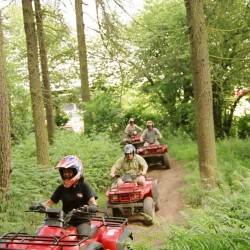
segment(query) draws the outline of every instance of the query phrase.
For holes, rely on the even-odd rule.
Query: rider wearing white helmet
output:
[[[111,177],[115,177],[116,170],[117,172],[118,170],[120,174],[124,174],[127,173],[132,174],[136,174],[141,175],[134,180],[138,185],[142,185],[142,186],[146,185],[145,175],[146,175],[148,169],[148,165],[144,158],[141,156],[135,153],[136,152],[135,147],[131,144],[127,144],[124,148],[124,153],[125,155],[118,159],[112,167],[111,170],[110,175]],[[121,178],[120,177],[117,181],[118,188],[122,183],[123,185],[123,182]]]

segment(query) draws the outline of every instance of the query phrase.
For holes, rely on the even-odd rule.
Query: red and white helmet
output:
[[[83,175],[83,166],[81,161],[77,156],[71,155],[67,155],[69,156],[66,156],[60,160],[56,167],[59,171],[65,187],[68,188],[70,187],[80,179]],[[72,178],[70,179],[65,179],[63,176],[63,169],[69,169],[69,168],[74,170],[74,174]]]

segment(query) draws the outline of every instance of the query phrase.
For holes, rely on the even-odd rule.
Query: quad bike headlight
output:
[[[118,201],[119,200],[119,196],[117,195],[111,195],[111,201]]]
[[[139,193],[135,193],[131,195],[131,199],[133,200],[137,200],[140,199],[140,194]]]
[[[160,148],[156,150],[156,153],[162,153],[162,149]]]

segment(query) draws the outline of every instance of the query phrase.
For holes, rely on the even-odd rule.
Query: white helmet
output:
[[[133,155],[134,155],[136,151],[135,147],[131,144],[127,144],[124,148],[124,152],[125,154],[129,154],[133,153]]]

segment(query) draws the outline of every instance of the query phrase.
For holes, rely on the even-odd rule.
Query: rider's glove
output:
[[[31,211],[38,210],[45,210],[46,209],[44,205],[40,203],[33,203],[33,204],[29,206],[29,210]]]
[[[94,213],[98,212],[98,208],[97,205],[89,205],[88,209],[89,207],[89,212]]]
[[[98,208],[97,205],[92,205],[86,206],[86,205],[81,208],[85,211],[83,212],[86,212],[94,213],[98,212]]]

